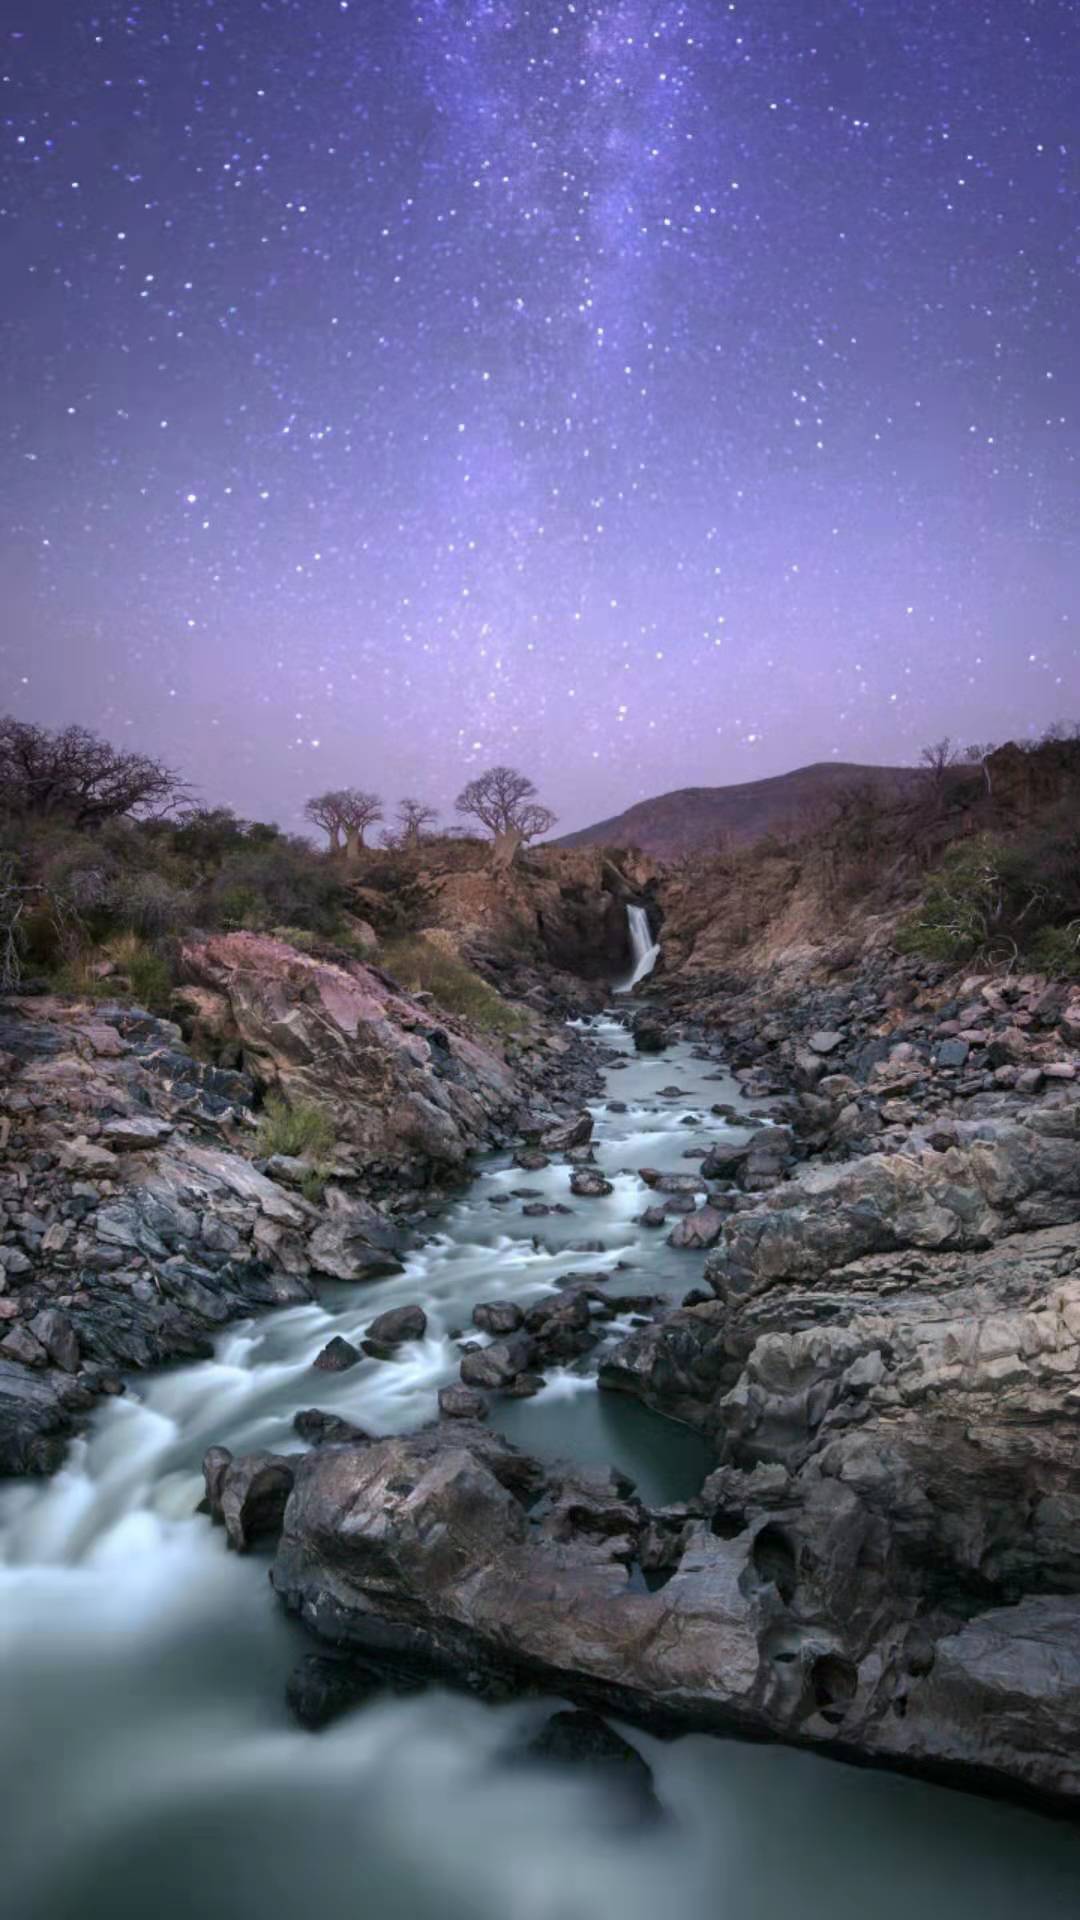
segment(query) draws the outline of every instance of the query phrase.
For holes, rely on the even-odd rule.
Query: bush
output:
[[[1080,829],[1070,816],[1041,821],[1011,844],[983,835],[955,847],[928,881],[921,904],[901,924],[894,943],[899,950],[949,962],[976,958],[991,963],[1029,961],[1046,971],[1071,973],[1076,969],[1080,922]]]
[[[410,992],[428,991],[446,1011],[461,1017],[485,1031],[508,1034],[521,1031],[525,1017],[465,963],[440,945],[422,938],[404,938],[387,942],[380,948],[378,959],[382,968]]]
[[[1042,928],[1031,944],[1030,956],[1040,971],[1062,978],[1080,978],[1080,922],[1075,922],[1068,926],[1060,928]]]
[[[267,1159],[276,1154],[292,1157],[310,1157],[317,1162],[332,1156],[336,1142],[336,1133],[332,1119],[324,1109],[312,1102],[301,1102],[291,1105],[280,1095],[270,1094],[266,1100],[258,1132],[258,1152]]]
[[[278,925],[333,938],[349,898],[338,872],[321,856],[314,854],[308,844],[280,836],[264,845],[250,844],[228,853],[203,895],[206,917],[217,925],[266,931]]]

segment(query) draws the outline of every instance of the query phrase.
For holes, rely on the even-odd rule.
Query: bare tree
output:
[[[0,809],[12,816],[31,818],[63,818],[79,829],[96,827],[115,816],[159,817],[169,812],[187,796],[188,789],[178,775],[163,763],[145,754],[116,749],[79,725],[54,732],[9,716],[0,720]]]
[[[536,800],[536,786],[528,777],[513,769],[501,765],[490,769],[467,784],[454,803],[458,811],[476,819],[493,836],[495,864],[501,868],[511,865],[522,845],[549,831],[556,822],[556,815]]]
[[[992,793],[992,778],[988,762],[990,757],[997,749],[992,741],[982,743],[969,743],[964,749],[963,758],[969,765],[981,767],[988,795]]]
[[[437,809],[414,798],[406,797],[400,801],[397,811],[398,835],[405,846],[414,847],[419,844],[428,830],[436,825],[439,817]]]
[[[336,796],[340,803],[341,826],[344,834],[346,858],[351,861],[356,859],[359,849],[365,844],[364,837],[367,827],[384,819],[382,802],[379,796],[369,791],[353,788],[345,788]]]
[[[920,750],[920,764],[928,770],[933,784],[938,788],[944,785],[949,769],[957,765],[961,758],[961,749],[948,735],[937,742],[926,745]]]
[[[328,834],[329,850],[333,853],[340,853],[343,843],[343,813],[342,806],[343,796],[340,791],[331,790],[307,800],[304,809],[305,818]]]

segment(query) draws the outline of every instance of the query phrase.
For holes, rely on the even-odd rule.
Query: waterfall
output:
[[[646,910],[642,906],[628,905],[627,910],[630,945],[634,964],[630,977],[620,985],[617,991],[628,992],[653,971],[660,953],[659,943],[654,942]]]

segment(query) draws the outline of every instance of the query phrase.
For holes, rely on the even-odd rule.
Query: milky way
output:
[[[304,795],[343,780],[449,804],[465,778],[496,758],[522,764],[570,826],[672,786],[753,778],[820,757],[910,761],[928,737],[1007,738],[1080,713],[1077,456],[1080,451],[1080,9],[1075,0],[669,0],[161,0],[85,9],[69,0],[6,0],[0,140],[3,355],[0,707],[53,724],[75,718],[179,762],[211,797],[296,825]]]

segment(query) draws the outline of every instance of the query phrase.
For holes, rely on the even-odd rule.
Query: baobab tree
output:
[[[328,791],[309,800],[304,807],[305,817],[328,834],[330,852],[336,854],[343,850],[347,859],[354,860],[364,842],[366,828],[384,817],[380,797],[368,791],[355,788],[343,788]]]
[[[343,845],[343,834],[342,793],[337,790],[332,790],[309,799],[304,806],[304,814],[306,819],[328,834],[329,850],[333,853],[340,853]]]
[[[341,803],[341,823],[344,834],[346,860],[355,860],[361,847],[365,845],[364,836],[367,828],[384,818],[382,802],[379,796],[369,791],[353,788],[345,788],[337,795]]]
[[[477,820],[493,838],[495,866],[505,868],[512,864],[521,846],[550,830],[556,822],[556,815],[536,799],[537,790],[531,779],[514,769],[499,764],[467,784],[454,803],[458,811]]]
[[[416,847],[423,838],[426,831],[436,825],[439,817],[437,809],[414,798],[404,797],[397,808],[398,837],[404,846]]]

